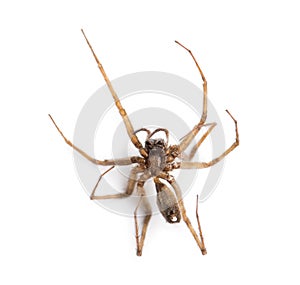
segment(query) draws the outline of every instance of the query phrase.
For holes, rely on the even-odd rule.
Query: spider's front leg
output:
[[[201,118],[198,124],[194,126],[194,127],[191,132],[190,132],[184,137],[183,141],[179,144],[180,149],[180,153],[183,153],[186,148],[187,148],[198,133],[203,125],[204,125],[207,117],[207,82],[203,72],[202,71],[196,59],[191,51],[183,45],[177,41],[175,41],[175,42],[189,52],[194,61],[201,76],[203,83],[203,106]]]
[[[101,63],[95,53],[83,30],[82,28],[81,30],[86,41],[92,53],[100,71],[106,83],[115,102],[116,107],[117,107],[125,125],[128,135],[130,139],[134,145],[139,151],[140,153],[143,157],[147,157],[148,155],[146,151],[143,147],[141,143],[135,133],[131,122],[125,110],[122,106],[120,101],[113,87],[111,82],[106,73]]]

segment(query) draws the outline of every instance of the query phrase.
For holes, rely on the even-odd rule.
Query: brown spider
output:
[[[136,233],[137,255],[141,256],[147,229],[151,216],[151,208],[146,196],[144,185],[147,180],[153,178],[157,193],[157,204],[161,213],[168,223],[178,223],[182,218],[193,236],[203,255],[207,253],[205,246],[198,215],[198,195],[197,197],[196,216],[198,224],[199,236],[198,236],[187,215],[180,188],[174,178],[169,172],[175,169],[197,169],[211,167],[222,159],[239,145],[239,138],[237,122],[227,109],[226,111],[235,123],[236,141],[218,157],[208,162],[191,162],[197,150],[204,140],[211,132],[216,125],[216,123],[205,124],[207,116],[207,82],[204,75],[191,51],[177,41],[174,41],[190,53],[201,75],[203,82],[203,109],[201,119],[194,127],[182,140],[178,145],[169,145],[169,133],[167,129],[159,128],[152,132],[145,128],[134,131],[133,127],[128,116],[119,99],[112,85],[85,34],[83,30],[81,30],[104,78],[126,127],[127,132],[133,145],[138,149],[141,156],[135,156],[117,159],[107,160],[98,160],[93,158],[73,144],[66,138],[49,113],[50,118],[58,131],[64,139],[66,143],[77,151],[84,157],[96,165],[113,166],[102,174],[92,192],[90,198],[94,200],[120,198],[127,197],[132,194],[136,185],[139,198],[138,204],[134,212],[135,229]],[[102,176],[110,170],[116,165],[129,165],[134,164],[136,166],[132,168],[125,193],[121,193],[101,196],[95,196],[96,189]],[[188,156],[188,161],[184,161],[180,160],[181,156],[187,148],[203,126],[209,126],[209,128],[193,148]],[[140,236],[137,219],[137,213],[138,209],[142,204],[145,209],[146,213],[143,219],[142,231]],[[141,131],[147,132],[147,136],[144,146],[139,140],[136,134]],[[166,140],[159,138],[152,138],[157,132],[164,132],[166,136]],[[175,195],[167,185],[161,181],[167,182],[173,188]]]

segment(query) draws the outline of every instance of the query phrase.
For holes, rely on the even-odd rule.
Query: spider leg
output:
[[[178,202],[179,207],[181,212],[182,218],[190,231],[197,244],[201,251],[203,255],[207,254],[202,234],[201,227],[199,228],[200,234],[200,238],[197,234],[194,228],[193,227],[191,222],[186,213],[186,211],[182,197],[182,194],[179,186],[175,180],[173,176],[167,174],[161,173],[160,178],[165,179],[173,188],[175,192]],[[197,218],[198,226],[200,225],[197,207],[196,209],[196,214]]]
[[[154,135],[155,134],[161,131],[164,132],[165,132],[166,138],[166,145],[168,145],[169,141],[169,131],[167,129],[163,128],[159,128],[157,129],[150,134],[147,138],[148,139]]]
[[[134,212],[134,216],[135,228],[136,235],[137,253],[136,251],[137,256],[141,256],[143,248],[147,230],[150,219],[151,219],[152,213],[151,207],[149,202],[147,199],[145,191],[143,186],[146,180],[149,179],[150,175],[143,174],[141,177],[138,181],[137,186],[138,193],[140,197],[138,204]],[[142,227],[141,236],[139,234],[139,230],[137,214],[138,210],[140,206],[143,206],[146,212],[146,214],[143,219],[143,223]]]
[[[90,196],[90,199],[93,200],[115,199],[120,198],[124,198],[130,196],[133,192],[136,182],[137,177],[137,173],[142,172],[144,171],[138,166],[135,167],[131,170],[127,185],[126,190],[124,193],[112,194],[100,196],[95,196],[95,193],[98,185],[103,176],[113,168],[114,166],[110,168],[102,174],[100,176]]]
[[[198,133],[205,122],[207,117],[207,82],[203,72],[202,71],[196,59],[191,51],[183,45],[177,41],[175,41],[175,42],[189,52],[195,63],[202,78],[203,84],[203,107],[201,119],[197,125],[195,125],[191,132],[188,133],[180,144],[179,146],[180,148],[180,152],[183,152],[190,144],[193,139],[197,134]]]
[[[82,28],[81,30],[90,49],[92,53],[100,71],[106,83],[115,102],[116,107],[117,107],[125,125],[128,134],[131,140],[135,147],[139,150],[140,154],[144,157],[147,157],[148,155],[146,151],[143,147],[137,136],[135,135],[133,127],[129,118],[124,108],[123,108],[119,99],[103,67],[96,55],[93,49],[84,32]]]
[[[221,160],[237,147],[239,144],[239,136],[237,122],[235,119],[227,109],[226,111],[235,123],[235,128],[236,138],[234,143],[219,156],[209,162],[188,162],[182,161],[180,164],[180,168],[183,169],[192,169],[196,168],[198,169],[203,168],[207,168],[212,166],[217,163]]]
[[[139,129],[135,131],[134,130],[134,134],[138,134],[137,133],[142,131],[147,132],[147,136],[149,136],[151,134],[150,130],[149,130],[145,128],[140,128],[142,129]]]
[[[201,227],[200,222],[200,221],[198,213],[198,203],[199,205],[198,200],[198,196],[197,194],[196,203],[196,217],[198,226],[199,234],[201,240],[204,246],[204,240]]]
[[[210,126],[209,128],[200,139],[193,147],[190,152],[191,153],[187,156],[187,160],[191,161],[193,158],[196,152],[200,146],[207,137],[211,132],[213,129],[217,124],[215,123],[210,123],[203,125],[206,126]]]
[[[131,157],[123,158],[112,160],[98,160],[90,156],[85,152],[76,146],[70,141],[66,138],[50,114],[49,115],[50,118],[57,130],[68,145],[70,146],[78,152],[84,157],[88,160],[97,165],[109,166],[110,165],[128,165],[139,162],[139,161],[143,160],[142,158],[138,157]]]

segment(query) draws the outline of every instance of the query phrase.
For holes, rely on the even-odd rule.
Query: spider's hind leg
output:
[[[140,198],[137,206],[134,212],[134,216],[135,228],[136,235],[137,253],[136,251],[137,256],[141,256],[143,248],[147,230],[152,214],[152,212],[150,204],[146,196],[144,185],[145,181],[149,178],[147,175],[142,175],[140,179],[138,180],[137,185],[137,191],[140,196]],[[146,213],[145,214],[143,218],[143,223],[142,228],[141,235],[139,234],[139,230],[137,214],[138,210],[142,205]]]
[[[172,175],[162,175],[159,177],[167,181],[173,188],[175,192],[182,217],[183,220],[187,226],[196,242],[201,251],[203,255],[207,254],[207,251],[204,242],[200,225],[200,223],[198,215],[198,208],[196,208],[196,214],[200,235],[201,236],[198,236],[191,222],[186,213],[186,211],[182,197],[182,194],[179,186]]]

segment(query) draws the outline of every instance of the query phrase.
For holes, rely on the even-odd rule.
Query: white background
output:
[[[300,22],[297,1],[149,1],[29,1],[2,2],[0,7],[1,51],[0,55],[1,131],[0,264],[0,284],[158,284],[170,283],[233,284],[299,284],[299,190],[299,140],[298,131],[300,90],[299,85],[300,55],[299,32]],[[133,220],[106,211],[89,200],[77,179],[73,165],[72,152],[58,136],[47,115],[52,113],[70,139],[78,114],[88,97],[104,84],[79,30],[83,27],[112,79],[128,73],[147,70],[171,72],[186,78],[197,84],[202,84],[192,61],[185,52],[174,44],[175,38],[193,50],[203,69],[208,81],[210,98],[222,117],[225,127],[227,144],[231,143],[234,137],[231,123],[223,110],[228,107],[239,121],[241,144],[227,159],[225,170],[216,192],[207,202],[200,204],[201,221],[208,251],[207,257],[202,255],[184,224],[168,225],[157,215],[150,225],[142,257],[136,257]],[[189,212],[194,219],[195,195],[187,200]]]

